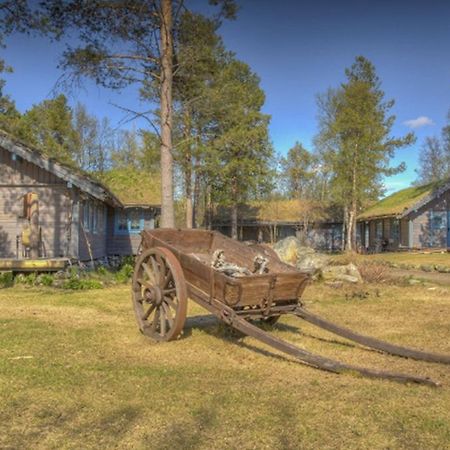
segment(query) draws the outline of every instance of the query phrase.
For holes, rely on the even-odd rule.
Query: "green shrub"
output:
[[[133,274],[134,267],[130,264],[124,264],[119,271],[115,273],[115,278],[118,283],[126,283],[129,281]]]
[[[13,273],[11,272],[0,272],[0,288],[12,287],[14,280]]]
[[[92,279],[86,279],[75,277],[71,277],[62,284],[62,289],[77,290],[102,289],[104,285],[100,281]]]
[[[14,280],[16,284],[35,285],[37,279],[37,275],[34,271],[33,273],[23,274],[18,274],[15,278],[15,280]]]
[[[96,270],[99,275],[107,275],[108,273],[107,269],[103,266],[99,266]]]
[[[44,274],[39,275],[36,280],[36,283],[43,286],[51,286],[53,285],[54,277],[53,275],[44,273]]]

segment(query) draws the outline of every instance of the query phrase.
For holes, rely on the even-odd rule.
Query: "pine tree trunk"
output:
[[[237,240],[238,238],[238,190],[237,181],[235,177],[233,177],[232,182],[232,187],[231,185],[232,190],[231,194],[232,194],[231,221],[231,236],[232,238]]]
[[[186,142],[187,147],[185,153],[184,169],[185,187],[185,200],[186,204],[185,219],[185,224],[186,228],[191,229],[193,226],[193,213],[192,190],[192,157],[190,141],[192,131],[190,115],[189,110],[186,110],[184,114],[184,138]]]
[[[208,183],[206,190],[206,213],[207,225],[207,229],[210,230],[212,229],[212,198],[211,187]]]
[[[352,177],[352,184],[351,201],[350,208],[348,216],[347,241],[346,250],[350,252],[355,249],[356,235],[356,226],[357,200],[357,177],[356,172],[357,158],[358,154],[357,153],[358,148],[356,145],[355,153],[355,157],[353,162]]]
[[[200,200],[200,179],[198,171],[198,168],[194,168],[194,179],[193,186],[194,184],[193,193],[193,210],[192,214],[193,218],[193,227],[198,229],[199,225],[199,215],[198,211]]]
[[[186,228],[190,229],[193,228],[193,211],[192,188],[192,179],[191,168],[189,167],[186,171],[185,175],[185,179],[186,187],[185,185],[186,207]]]
[[[231,236],[232,238],[237,240],[238,238],[238,206],[236,202],[233,202],[231,209]]]
[[[174,213],[173,188],[173,166],[172,143],[172,77],[173,73],[172,62],[173,54],[172,45],[172,0],[161,0],[161,27],[160,31],[161,39],[161,88],[160,97],[161,119],[161,189],[162,193],[161,200],[161,217],[160,224],[161,228],[171,228],[175,226]]]
[[[350,252],[353,251],[353,247],[354,221],[354,214],[353,207],[349,212],[347,222],[347,232],[346,247],[346,251]]]
[[[348,207],[344,206],[343,215],[343,221],[341,237],[341,251],[345,251],[346,245],[346,239],[347,219],[347,208]]]

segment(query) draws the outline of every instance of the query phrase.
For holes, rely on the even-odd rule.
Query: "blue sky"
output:
[[[405,187],[414,180],[419,150],[425,137],[439,134],[450,108],[450,0],[390,0],[344,0],[289,1],[285,0],[241,0],[237,20],[224,23],[220,31],[228,49],[232,50],[260,76],[262,86],[266,93],[265,112],[271,115],[271,137],[277,152],[284,153],[297,141],[312,149],[312,139],[317,130],[315,95],[344,81],[344,68],[350,66],[357,55],[363,55],[373,61],[387,96],[397,101],[393,111],[397,118],[393,131],[394,135],[403,135],[413,127],[418,139],[414,146],[398,151],[393,163],[406,162],[408,171],[385,180],[389,192]],[[15,72],[7,77],[6,91],[14,98],[21,112],[52,94],[52,90],[61,73],[56,67],[63,45],[49,44],[47,40],[14,35],[7,40],[7,47],[2,53]],[[133,88],[120,93],[113,93],[87,82],[83,89],[73,91],[69,98],[73,102],[78,100],[86,104],[91,113],[101,116],[108,116],[114,124],[119,124],[124,114],[111,103],[134,107],[139,103]],[[195,0],[198,5],[207,1]]]

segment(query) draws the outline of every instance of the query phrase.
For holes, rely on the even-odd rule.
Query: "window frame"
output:
[[[114,229],[116,234],[121,235],[140,234],[144,230],[145,222],[144,215],[144,211],[140,209],[134,209],[138,216],[137,219],[139,223],[139,228],[131,228],[132,219],[130,216],[130,212],[134,212],[133,208],[123,209],[115,208],[115,225]],[[125,214],[126,225],[126,229],[119,228],[119,220],[120,214]]]

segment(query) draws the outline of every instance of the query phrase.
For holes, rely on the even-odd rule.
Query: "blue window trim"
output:
[[[126,221],[127,219],[127,228],[126,230],[122,230],[118,228],[119,222],[119,213],[121,210],[117,209],[115,211],[115,216],[114,220],[115,224],[114,228],[115,230],[115,234],[122,235],[137,234],[142,233],[140,232],[144,230],[145,221],[144,220],[144,213],[143,211],[139,211],[140,216],[139,223],[139,229],[136,229],[132,230],[131,227],[131,220],[128,214],[127,215],[127,210],[122,210],[126,215],[127,216]]]

